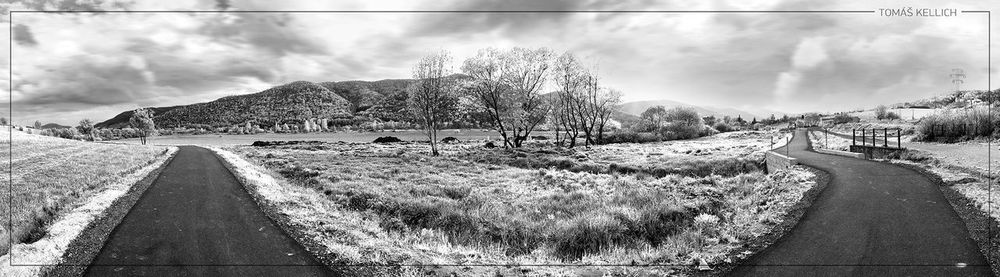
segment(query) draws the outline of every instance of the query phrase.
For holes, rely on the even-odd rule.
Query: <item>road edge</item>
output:
[[[797,165],[813,173],[816,177],[816,184],[811,188],[803,193],[803,196],[783,215],[780,223],[774,226],[766,233],[744,243],[745,244],[741,247],[732,250],[725,256],[733,258],[732,262],[724,264],[717,264],[715,270],[700,272],[692,272],[692,276],[700,276],[704,277],[715,276],[726,276],[735,269],[742,266],[764,250],[773,245],[785,237],[799,222],[803,217],[805,213],[813,204],[818,197],[826,188],[831,181],[832,176],[827,172],[811,167],[803,165]],[[750,251],[754,253],[741,258],[737,255],[745,251]]]
[[[893,163],[888,161],[878,160],[881,162],[904,167],[915,171],[923,175],[936,184],[953,209],[959,216],[965,225],[970,237],[974,240],[989,264],[994,275],[1000,277],[1000,251],[989,251],[989,249],[1000,249],[1000,232],[990,234],[989,230],[1000,230],[1000,222],[990,216],[976,206],[973,201],[944,182],[941,177],[926,169],[915,165],[900,163]]]
[[[248,184],[248,178],[235,168],[232,162],[225,157],[225,155],[221,155],[219,151],[224,151],[231,152],[218,147],[204,147],[212,152],[216,157],[224,166],[228,170],[235,176],[243,188],[251,197],[254,201],[257,207],[264,213],[266,217],[277,225],[285,235],[289,236],[306,250],[315,259],[324,265],[332,271],[343,276],[352,276],[351,272],[348,271],[343,268],[344,263],[338,261],[331,255],[319,255],[323,253],[331,253],[327,246],[320,243],[310,238],[308,234],[294,227],[289,221],[287,217],[281,216],[281,212],[276,206],[265,199],[253,185]],[[238,156],[238,154],[232,153],[234,155]]]
[[[173,160],[179,151],[178,147],[168,146],[174,148],[158,168],[152,170],[142,179],[131,186],[127,192],[112,203],[103,213],[88,224],[74,240],[70,242],[66,250],[60,258],[60,262],[41,276],[82,276],[89,265],[96,257],[113,230],[122,220],[132,207],[152,184],[158,179],[161,173]]]

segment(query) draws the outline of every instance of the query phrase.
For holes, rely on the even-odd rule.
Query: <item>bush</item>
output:
[[[618,143],[636,143],[659,142],[664,140],[660,136],[655,133],[649,132],[621,131],[612,133],[605,134],[603,138],[599,143],[603,144]]]
[[[736,129],[730,125],[724,122],[717,122],[713,127],[715,130],[721,133],[736,131]]]
[[[860,118],[852,116],[851,116],[845,113],[841,113],[834,116],[833,120],[833,124],[842,124],[846,123],[859,122]]]
[[[456,143],[460,141],[457,138],[453,137],[446,137],[441,140],[444,143]]]
[[[994,132],[1000,124],[1000,117],[993,115],[991,119],[989,110],[985,107],[959,112],[947,112],[926,117],[919,122],[916,129],[917,135],[915,140],[926,141],[947,141],[947,142],[968,140],[983,137],[989,137],[997,135]]]
[[[374,140],[374,143],[392,143],[403,142],[399,138],[391,136],[388,136],[384,137],[379,137]]]

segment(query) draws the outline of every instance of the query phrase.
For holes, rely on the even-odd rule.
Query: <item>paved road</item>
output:
[[[216,155],[207,149],[182,145],[173,159],[115,229],[85,274],[89,276],[328,276],[335,275],[309,254],[305,249],[284,233],[264,214],[234,176],[227,170]]]
[[[829,172],[832,178],[827,188],[821,193],[796,226],[782,238],[730,273],[734,276],[993,276],[976,243],[970,238],[963,222],[938,189],[935,184],[915,171],[887,164],[808,151],[805,130],[798,129],[789,147],[790,154],[804,164]]]

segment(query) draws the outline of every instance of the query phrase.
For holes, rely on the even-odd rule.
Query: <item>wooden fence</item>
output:
[[[868,129],[852,129],[852,145],[859,146],[879,146],[889,148],[901,148],[901,136],[902,130],[899,128],[872,128]]]

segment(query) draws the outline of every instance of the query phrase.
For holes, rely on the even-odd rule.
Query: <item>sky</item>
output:
[[[209,101],[225,96],[255,92],[300,79],[313,82],[410,78],[413,65],[424,55],[444,50],[451,52],[459,68],[461,61],[486,47],[547,47],[559,53],[571,51],[596,67],[603,85],[623,91],[625,101],[664,100],[758,112],[832,112],[909,101],[945,94],[954,89],[949,76],[952,69],[961,68],[968,74],[962,89],[987,89],[987,14],[960,13],[952,17],[883,17],[876,14],[726,13],[234,13],[225,11],[376,11],[380,10],[503,11],[530,10],[565,11],[675,10],[724,11],[773,10],[876,10],[880,8],[944,8],[1000,11],[986,1],[892,1],[868,2],[774,0],[768,1],[598,1],[576,0],[538,1],[527,0],[505,1],[218,1],[17,0],[0,4],[0,36],[12,41],[0,45],[0,105],[13,107],[10,116],[17,125],[37,121],[73,125],[85,118],[100,122],[126,110],[142,107],[180,105]],[[218,13],[8,13],[12,11],[128,10],[132,11],[224,11]],[[1000,15],[993,18],[993,54],[999,52]],[[993,66],[992,88],[1000,87],[998,66]]]

